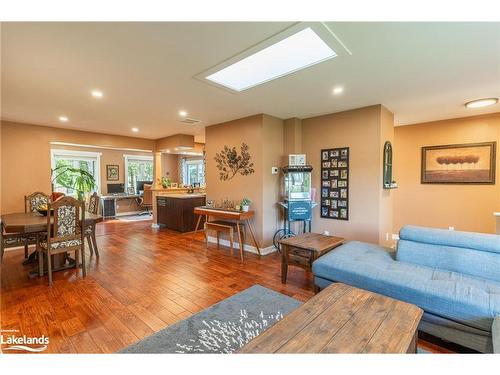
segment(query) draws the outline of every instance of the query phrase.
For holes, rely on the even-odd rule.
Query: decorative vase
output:
[[[240,206],[242,207],[242,211],[244,212],[248,212],[249,210],[249,205],[242,205],[244,206]]]

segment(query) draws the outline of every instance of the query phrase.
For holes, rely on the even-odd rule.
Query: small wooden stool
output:
[[[234,247],[234,232],[237,231],[237,223],[229,221],[212,221],[210,222],[205,222],[204,226],[205,232],[205,240],[207,248],[208,246],[208,230],[216,231],[217,243],[217,247],[219,248],[220,232],[227,233],[229,238],[230,244],[230,248],[233,249]],[[245,229],[244,224],[240,223],[240,233],[238,233],[239,242],[240,246],[240,257],[243,262],[243,248],[245,233]]]

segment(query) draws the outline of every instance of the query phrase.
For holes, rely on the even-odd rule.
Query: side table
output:
[[[286,283],[287,278],[288,266],[291,265],[297,266],[305,269],[311,271],[312,263],[318,258],[344,243],[344,238],[313,233],[305,233],[294,237],[289,237],[278,241],[281,246],[282,261],[281,274],[282,283]]]

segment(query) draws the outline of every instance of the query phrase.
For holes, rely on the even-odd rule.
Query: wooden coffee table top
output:
[[[405,353],[415,351],[417,327],[424,311],[414,305],[339,283],[335,283],[322,291],[300,307],[240,349],[239,353]]]
[[[309,250],[321,253],[325,251],[336,247],[340,245],[345,241],[344,238],[339,237],[331,236],[315,233],[305,233],[293,237],[289,237],[278,241],[280,244]]]

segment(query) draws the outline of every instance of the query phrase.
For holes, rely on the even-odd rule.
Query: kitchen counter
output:
[[[196,219],[194,213],[194,208],[206,204],[205,194],[189,194],[175,193],[173,194],[164,194],[156,196],[157,217],[157,223],[161,226],[184,233],[185,232],[194,231],[196,226]]]
[[[168,194],[163,194],[156,196],[159,198],[161,197],[165,197],[177,199],[188,199],[192,198],[205,197],[206,195],[207,194],[197,193],[191,193],[193,194],[185,193],[172,193]]]

